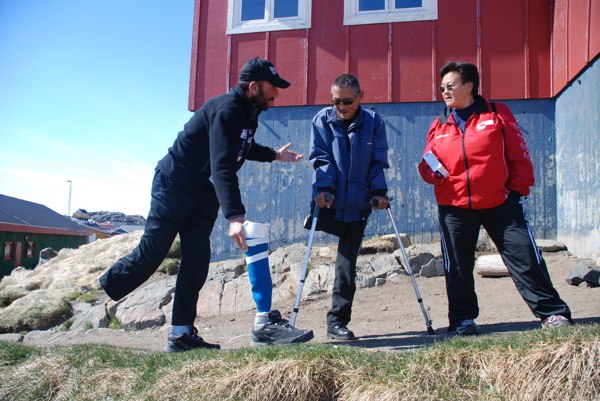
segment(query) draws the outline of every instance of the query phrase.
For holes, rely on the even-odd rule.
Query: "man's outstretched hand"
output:
[[[282,147],[278,150],[276,150],[276,160],[284,162],[296,162],[300,160],[304,157],[302,154],[295,152],[289,149],[292,143],[288,143]]]

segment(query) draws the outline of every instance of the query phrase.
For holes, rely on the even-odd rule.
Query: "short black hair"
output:
[[[358,96],[361,90],[359,82],[357,78],[350,74],[344,74],[336,78],[335,78],[331,85],[332,87],[343,88],[352,87],[355,95]]]
[[[479,75],[478,71],[477,66],[471,63],[463,62],[458,62],[452,61],[443,66],[440,71],[440,77],[443,78],[447,73],[452,72],[459,74],[462,83],[472,82],[473,84],[472,95],[474,96],[478,95],[479,85]]]

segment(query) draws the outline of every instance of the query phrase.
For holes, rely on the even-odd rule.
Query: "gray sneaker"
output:
[[[456,331],[458,335],[475,335],[480,333],[480,328],[475,322],[473,319],[467,319],[463,321],[456,327]]]
[[[213,344],[205,342],[201,337],[197,335],[198,331],[194,326],[192,333],[187,333],[180,336],[176,336],[172,334],[169,334],[166,348],[165,349],[166,352],[181,352],[190,350],[195,349],[220,349],[220,344]]]
[[[298,329],[289,324],[288,320],[283,319],[279,311],[275,310],[268,313],[269,322],[261,328],[257,330],[252,330],[251,345],[255,346],[274,345],[282,345],[307,342],[314,337],[313,330],[308,330]]]

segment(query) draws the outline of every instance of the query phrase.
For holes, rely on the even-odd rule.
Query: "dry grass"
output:
[[[31,351],[29,347],[0,343],[0,399],[19,401],[46,400],[58,401],[75,400],[140,400],[181,401],[185,400],[304,401],[396,401],[451,400],[516,401],[581,401],[600,400],[600,325],[592,325],[549,333],[538,331],[513,335],[483,336],[479,338],[449,340],[419,351],[395,353],[368,352],[354,348],[324,346],[272,347],[231,351],[192,352],[174,355],[133,352],[110,347],[61,348]]]

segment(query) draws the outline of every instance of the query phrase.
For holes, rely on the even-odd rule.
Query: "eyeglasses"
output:
[[[439,89],[442,94],[447,90],[447,91],[451,91],[457,87],[457,86],[461,84],[461,83],[452,84],[450,83],[444,87],[443,85],[439,87]]]
[[[332,103],[337,106],[341,104],[348,106],[353,104],[355,101],[355,99],[348,98],[344,99],[342,99],[334,98],[333,100],[332,98]]]

